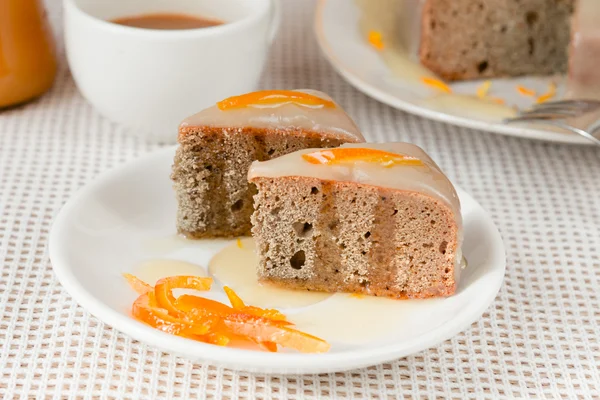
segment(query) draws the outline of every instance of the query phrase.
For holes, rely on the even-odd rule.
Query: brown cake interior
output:
[[[250,217],[253,211],[253,196],[256,192],[255,185],[248,183],[247,175],[250,164],[255,160],[264,161],[292,152],[307,148],[336,147],[344,143],[359,141],[351,136],[292,129],[226,128],[189,126],[180,128],[179,141],[180,145],[177,150],[172,175],[178,204],[177,227],[179,232],[191,238],[222,237],[231,237],[250,235],[251,228]]]
[[[426,0],[423,11],[420,50],[420,60],[424,65],[446,80],[485,78],[529,74],[542,75],[565,72],[567,68],[567,51],[570,38],[570,20],[576,0]]]
[[[350,292],[397,298],[422,298],[452,295],[455,290],[455,261],[457,249],[457,226],[450,208],[438,200],[419,193],[395,190],[348,182],[336,182],[304,177],[288,177],[270,178],[261,177],[253,179],[259,190],[255,198],[256,210],[252,217],[253,229],[260,260],[258,274],[261,281],[289,288],[334,292]]]

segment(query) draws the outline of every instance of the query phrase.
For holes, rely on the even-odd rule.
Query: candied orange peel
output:
[[[423,83],[433,88],[437,89],[446,93],[452,93],[452,89],[444,82],[438,79],[430,77],[422,77],[421,80]]]
[[[378,31],[372,30],[373,31],[369,31],[368,37],[368,41],[375,49],[379,50],[383,50],[385,46],[384,47],[383,37],[382,33]]]
[[[144,282],[138,278],[130,274],[124,272],[123,276],[128,282],[132,289],[134,289],[139,295],[144,294],[152,290],[152,286]]]
[[[556,84],[553,82],[551,82],[546,93],[538,97],[536,101],[539,104],[544,103],[556,96]]]
[[[477,88],[476,93],[478,98],[485,98],[488,94],[491,87],[491,81],[488,80],[484,82]]]
[[[362,161],[372,163],[378,163],[385,167],[391,167],[397,165],[422,166],[423,162],[417,158],[375,149],[363,148],[335,148],[308,153],[301,155],[304,160],[312,164],[320,164],[329,165]]]
[[[230,97],[217,103],[218,109],[225,110],[236,109],[254,106],[273,106],[293,103],[298,105],[316,108],[335,108],[335,102],[324,99],[315,95],[303,92],[290,90],[266,90],[262,91],[253,92],[237,96]]]
[[[532,97],[536,96],[536,91],[534,90],[521,85],[518,85],[516,88],[519,93],[524,96],[527,96]]]
[[[173,289],[192,289],[198,291],[209,291],[213,282],[211,278],[192,276],[175,276],[163,278],[156,282],[154,287],[130,274],[122,274],[139,296],[132,305],[131,311],[134,318],[164,332],[202,342],[222,346],[226,346],[241,342],[253,343],[268,352],[277,352],[279,346],[292,348],[304,353],[316,353],[329,351],[330,346],[326,341],[293,328],[293,323],[287,320],[286,316],[277,310],[261,308],[247,305],[231,288],[224,288],[230,302],[231,306],[214,300],[190,294],[183,294],[176,298],[173,293]]]

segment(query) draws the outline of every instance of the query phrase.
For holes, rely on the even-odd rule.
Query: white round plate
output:
[[[413,90],[406,90],[406,86],[401,84],[381,58],[377,51],[370,46],[359,30],[360,11],[354,0],[319,0],[315,20],[315,31],[317,40],[323,53],[335,69],[351,84],[365,94],[395,108],[427,118],[460,126],[512,136],[565,143],[593,144],[578,135],[551,129],[536,129],[523,126],[502,124],[500,118],[491,118],[475,110],[461,110],[460,114],[441,111],[430,106],[421,95]],[[528,87],[546,88],[553,78],[545,77],[523,77],[511,79],[491,79],[493,90],[509,104],[524,108],[531,104],[532,100],[519,95],[516,89],[517,85]],[[459,82],[451,85],[455,92],[474,94],[480,82]],[[562,84],[558,81],[560,94]]]
[[[223,240],[189,241],[191,246],[160,250],[148,245],[154,240],[174,236],[176,206],[169,176],[175,149],[171,147],[146,156],[106,173],[76,194],[64,207],[54,222],[50,239],[50,256],[54,270],[61,283],[79,304],[102,321],[142,342],[201,362],[208,362],[233,369],[267,373],[317,373],[347,370],[372,365],[406,356],[428,348],[450,338],[477,320],[494,299],[502,283],[505,267],[505,253],[501,237],[489,216],[467,193],[459,189],[465,232],[463,251],[469,265],[463,271],[456,295],[445,299],[407,301],[402,316],[405,322],[383,339],[374,340],[358,345],[336,344],[336,337],[324,337],[333,345],[327,354],[303,354],[292,352],[271,353],[210,345],[163,333],[131,318],[128,312],[136,295],[121,276],[122,272],[132,272],[132,267],[141,261],[156,258],[170,258],[194,263],[206,267],[211,257],[229,241]],[[222,290],[215,284],[213,290]]]

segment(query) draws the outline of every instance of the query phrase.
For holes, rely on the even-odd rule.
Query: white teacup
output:
[[[279,24],[278,0],[64,0],[65,36],[67,54],[72,74],[83,96],[104,116],[129,128],[139,135],[154,141],[172,142],[176,140],[178,124],[186,117],[227,97],[255,90],[267,57],[268,50]],[[222,20],[224,24],[207,28],[184,30],[160,30],[133,28],[108,22],[117,18],[163,12],[193,15]]]

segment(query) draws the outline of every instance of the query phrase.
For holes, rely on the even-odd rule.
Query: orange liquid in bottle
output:
[[[11,106],[28,101],[42,94],[50,88],[56,73],[56,61],[52,34],[46,20],[44,9],[39,0],[0,0],[0,108]]]

